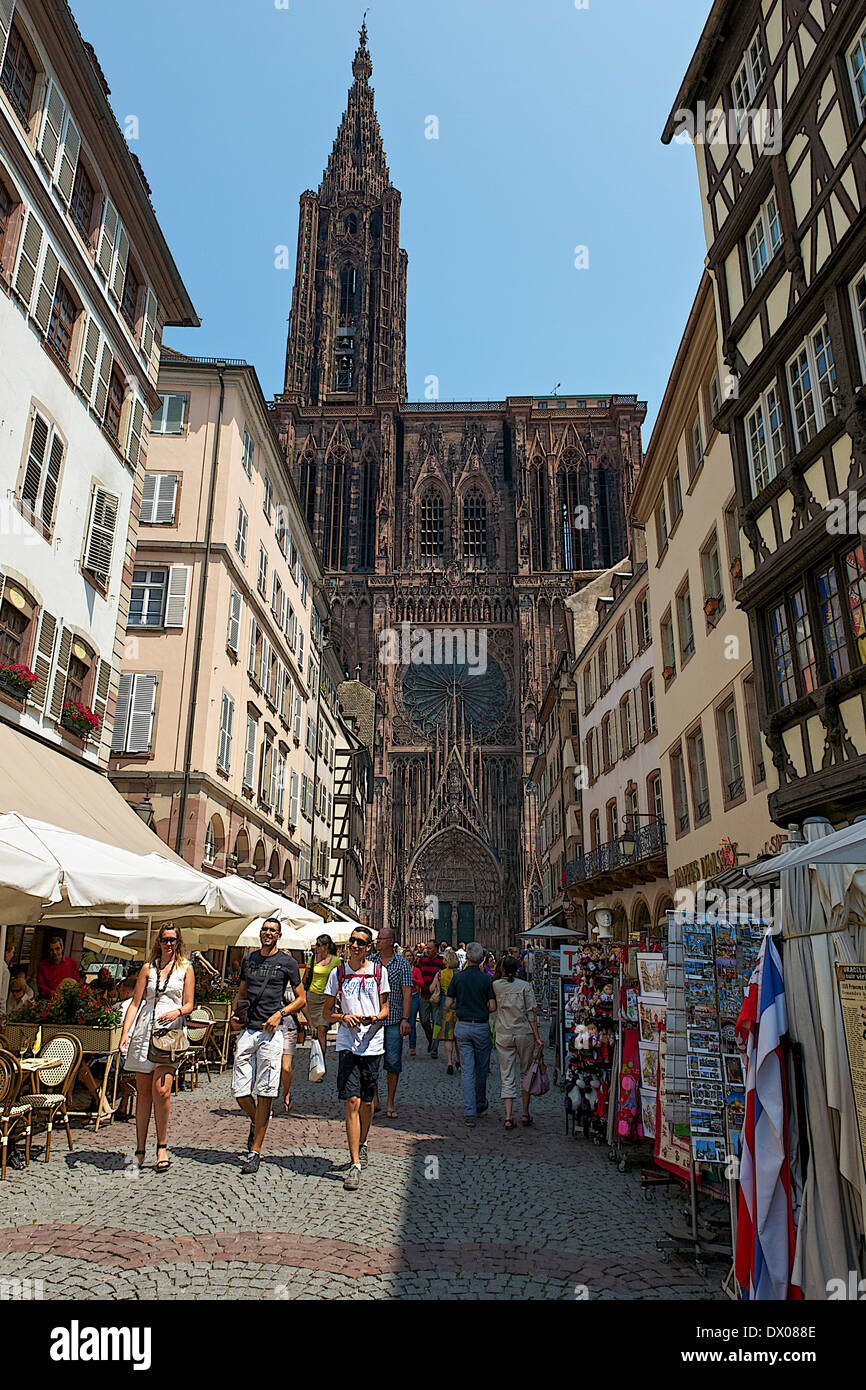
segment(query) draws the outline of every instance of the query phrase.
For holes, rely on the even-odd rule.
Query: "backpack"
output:
[[[340,997],[345,979],[360,978],[365,981],[368,978],[375,978],[376,987],[380,1008],[381,1006],[381,995],[380,988],[382,966],[380,962],[374,962],[374,977],[370,977],[365,974],[358,975],[356,972],[348,972],[345,963],[341,961],[338,967],[338,997]],[[366,984],[361,988],[366,989]]]

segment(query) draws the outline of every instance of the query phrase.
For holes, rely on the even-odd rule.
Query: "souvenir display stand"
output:
[[[664,957],[643,934],[632,934],[628,944],[619,948],[620,961],[618,981],[619,1019],[618,1045],[612,1085],[615,1101],[611,1116],[608,1135],[612,1158],[623,1172],[634,1163],[651,1161],[654,1142],[659,1040],[664,1029]]]
[[[560,1062],[566,1097],[566,1126],[575,1138],[581,1135],[597,1144],[605,1143],[611,1086],[611,1070],[617,1042],[614,993],[619,974],[619,957],[617,948],[584,945],[562,948],[560,983]]]

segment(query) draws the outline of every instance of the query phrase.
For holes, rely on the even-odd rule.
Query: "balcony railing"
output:
[[[607,842],[569,862],[566,868],[566,884],[572,883],[638,864],[664,852],[666,847],[665,827],[663,822],[655,822],[632,833],[635,844],[634,854],[627,856],[623,853],[619,840]]]

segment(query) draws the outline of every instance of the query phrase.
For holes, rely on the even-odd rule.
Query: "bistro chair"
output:
[[[56,1060],[56,1065],[41,1069],[35,1084],[40,1088],[26,1097],[35,1114],[45,1113],[47,1122],[45,1161],[49,1161],[51,1138],[55,1117],[59,1115],[61,1123],[65,1125],[69,1149],[73,1148],[68,1110],[68,1104],[82,1058],[82,1047],[79,1039],[71,1034],[57,1033],[43,1047],[39,1055],[41,1059]]]
[[[2,1147],[2,1157],[0,1161],[0,1180],[6,1180],[8,1148],[10,1132],[18,1125],[25,1121],[25,1163],[29,1165],[31,1140],[32,1108],[28,1099],[18,1099],[24,1076],[19,1060],[13,1053],[0,1050],[0,1143]]]
[[[190,1046],[187,1052],[183,1054],[175,1073],[174,1088],[178,1090],[180,1077],[187,1071],[191,1073],[193,1087],[197,1088],[199,1071],[203,1063],[209,1081],[211,1077],[206,1051],[214,1025],[214,1017],[211,1009],[205,1006],[197,1006],[189,1016],[187,1023],[187,1034]]]

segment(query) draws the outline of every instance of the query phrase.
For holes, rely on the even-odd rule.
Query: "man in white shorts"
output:
[[[283,1022],[304,1007],[306,1000],[298,965],[289,954],[278,949],[280,925],[274,918],[263,922],[260,934],[261,949],[246,956],[241,965],[239,990],[235,1000],[232,1025],[238,1032],[231,1091],[250,1121],[248,1152],[241,1171],[247,1175],[258,1172],[262,1146],[269,1122],[272,1100],[279,1092],[284,1044]],[[289,1005],[284,1003],[286,987],[291,984],[295,997]]]

